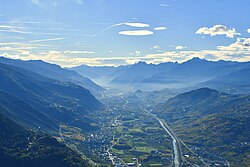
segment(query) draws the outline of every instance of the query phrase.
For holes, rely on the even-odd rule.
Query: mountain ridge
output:
[[[54,79],[64,82],[71,82],[79,85],[91,90],[92,92],[97,93],[103,90],[105,90],[104,89],[86,77],[84,77],[77,73],[77,72],[61,68],[59,65],[53,64],[48,63],[41,60],[29,60],[27,61],[10,59],[2,57],[0,57],[0,63],[8,65],[10,65],[24,69],[35,72],[43,76]]]

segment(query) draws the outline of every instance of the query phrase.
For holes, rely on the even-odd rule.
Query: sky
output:
[[[219,60],[242,61],[250,61],[250,19],[249,14],[250,4],[250,0],[211,0],[207,1],[203,0],[0,0],[0,55],[9,58],[27,60],[43,60],[51,63],[55,63],[65,67],[71,67],[83,64],[94,66],[116,66],[136,63],[140,61],[157,64],[164,62],[183,62],[195,57],[215,61]]]

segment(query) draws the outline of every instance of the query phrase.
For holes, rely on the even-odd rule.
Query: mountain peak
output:
[[[212,95],[218,95],[221,93],[216,90],[205,87],[202,88],[201,88],[194,90],[178,95],[178,96],[189,97],[194,100],[197,99],[204,99],[210,97]]]
[[[149,65],[147,63],[143,61],[138,61],[140,62],[133,64],[136,65]]]
[[[204,62],[210,62],[205,59],[202,59],[198,57],[195,57],[187,61],[186,62],[186,63],[189,62],[201,63]]]

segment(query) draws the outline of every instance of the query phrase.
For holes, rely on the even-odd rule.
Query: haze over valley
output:
[[[9,1],[4,0],[0,6],[0,167],[99,167],[156,166],[169,167],[246,167],[250,165],[250,29],[248,14],[250,5],[248,1],[213,1],[156,0],[152,1],[140,0],[115,1],[99,0],[31,0]]]

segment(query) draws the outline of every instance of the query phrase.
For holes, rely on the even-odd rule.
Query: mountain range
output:
[[[236,75],[241,75],[247,76],[244,70],[250,69],[250,62],[244,62],[222,61],[224,60],[216,61],[210,61],[203,59],[198,58],[194,58],[183,63],[173,63],[171,62],[161,63],[157,65],[153,64],[148,64],[144,62],[140,62],[132,65],[115,67],[94,67],[82,66],[71,68],[73,70],[84,76],[91,71],[92,76],[88,75],[91,79],[99,79],[106,80],[111,85],[130,85],[133,89],[152,90],[168,88],[176,88],[193,87],[197,88],[202,87],[209,87],[222,90],[225,84],[229,85],[227,89],[223,89],[225,91],[233,92],[232,90],[236,89],[234,84],[237,82],[240,83],[244,83],[245,90],[249,90],[249,80],[246,79],[249,77],[233,77]],[[235,90],[236,93],[239,90]]]
[[[250,147],[249,125],[250,119],[249,115],[250,107],[250,62],[242,62],[220,61],[214,62],[196,58],[183,63],[162,63],[157,65],[140,62],[132,65],[116,67],[95,67],[83,66],[67,69],[41,61],[25,61],[0,58],[0,157],[0,163],[6,166],[52,166],[88,166],[88,164],[78,153],[59,141],[61,127],[81,131],[90,135],[101,128],[98,119],[105,119],[105,105],[96,98],[95,94],[104,93],[103,89],[88,78],[95,80],[105,80],[108,85],[117,85],[121,87],[128,85],[135,89],[141,88],[132,94],[128,93],[128,97],[121,95],[121,99],[137,102],[142,101],[148,103],[158,117],[166,120],[179,138],[200,155],[205,157],[220,156],[234,166],[248,166],[249,162]],[[182,85],[177,89],[166,89],[158,91],[142,91],[149,85],[155,90],[162,85],[168,87],[172,85]],[[115,90],[107,95],[115,95],[119,98],[121,92]],[[69,130],[66,135],[70,135]],[[187,92],[184,90],[193,90]]]

